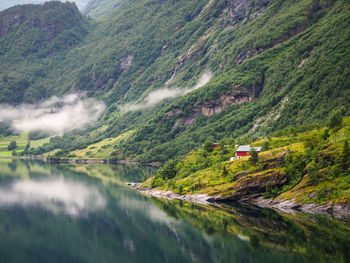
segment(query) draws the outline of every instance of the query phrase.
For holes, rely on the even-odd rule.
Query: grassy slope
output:
[[[178,193],[204,193],[229,198],[233,196],[249,184],[256,183],[265,189],[260,193],[267,197],[272,197],[280,199],[293,199],[302,203],[350,203],[350,177],[348,168],[341,168],[343,145],[345,141],[350,141],[350,117],[344,119],[343,128],[333,133],[325,140],[321,138],[326,128],[321,128],[296,134],[290,134],[258,141],[251,143],[255,146],[261,146],[265,140],[270,142],[270,149],[261,153],[257,164],[252,164],[247,157],[232,161],[227,161],[229,157],[234,155],[234,145],[208,153],[203,149],[195,150],[185,157],[183,161],[178,161],[172,166],[167,164],[157,172],[156,176],[144,182],[144,187],[157,187],[164,190],[171,190]],[[274,171],[283,175],[288,179],[281,184],[271,185],[273,183],[271,175]],[[267,177],[271,182],[270,186],[264,181]],[[310,176],[311,166],[316,167]],[[173,177],[169,176],[170,172],[175,170]],[[305,159],[305,164],[297,163]]]
[[[35,148],[37,148],[49,142],[50,138],[45,138],[38,140],[28,140],[28,134],[26,133],[22,133],[22,134],[15,136],[5,136],[7,137],[0,136],[0,157],[11,157],[12,155],[12,151],[8,151],[7,148],[9,144],[13,141],[16,141],[17,146],[16,151],[19,154],[23,151],[27,144],[30,143],[30,147]]]

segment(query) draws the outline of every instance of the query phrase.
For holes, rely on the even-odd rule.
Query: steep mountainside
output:
[[[81,42],[88,33],[89,23],[80,13],[75,4],[69,3],[49,2],[42,5],[26,5],[14,7],[6,10],[0,13],[0,103],[10,103],[33,102],[38,101],[40,98],[53,95],[49,87],[45,87],[47,82],[47,74],[55,65],[57,60],[62,60],[67,52]],[[44,84],[37,84],[41,79]]]
[[[73,92],[85,92],[90,96],[103,100],[107,105],[107,109],[97,124],[85,130],[67,133],[62,137],[53,137],[50,142],[31,152],[39,154],[57,149],[65,149],[58,155],[79,158],[95,158],[135,159],[144,162],[165,161],[171,157],[184,155],[207,139],[219,140],[223,137],[259,136],[281,128],[300,124],[324,121],[331,112],[343,105],[349,115],[350,31],[350,4],[344,0],[333,1],[305,0],[250,0],[170,1],[138,0],[125,2],[101,21],[93,22],[77,16],[79,23],[73,23],[76,29],[82,27],[84,33],[70,36],[64,49],[64,55],[58,55],[48,47],[44,57],[37,57],[39,64],[44,62],[53,66],[42,76],[31,76],[30,87],[42,87],[43,92],[23,96],[22,100],[37,101],[45,94],[49,95]],[[1,71],[7,74],[16,68],[16,72],[28,70],[29,64],[19,64],[26,54],[15,54]],[[1,56],[0,60],[5,62],[13,50],[9,48]],[[4,90],[6,78],[2,77],[0,92]],[[0,38],[0,42],[10,43],[6,35]],[[36,46],[32,42],[25,45],[31,50]],[[69,4],[55,4],[69,10]],[[18,32],[17,36],[20,40],[26,33]]]

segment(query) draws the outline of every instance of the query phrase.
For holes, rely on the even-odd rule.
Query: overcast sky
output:
[[[48,1],[48,0],[44,1],[46,0],[0,0],[0,11],[6,9],[15,5],[22,4],[35,4],[42,3]],[[89,0],[71,0],[68,2],[75,2],[81,11],[84,8]],[[61,2],[66,2],[65,0],[61,0]]]

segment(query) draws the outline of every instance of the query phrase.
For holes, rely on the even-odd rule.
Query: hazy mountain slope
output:
[[[118,8],[122,3],[126,1],[127,0],[91,0],[84,9],[83,14],[93,18],[99,18],[111,13],[114,9]]]
[[[36,0],[38,1],[32,0],[4,0],[0,2],[0,11],[1,11],[14,6],[16,5],[27,4],[39,4],[43,2],[44,1]]]
[[[139,0],[126,2],[99,22],[94,23],[83,20],[89,31],[75,47],[67,50],[64,56],[58,56],[50,61],[54,66],[44,76],[32,78],[33,86],[42,86],[53,94],[81,91],[85,91],[88,95],[104,100],[108,107],[99,123],[85,131],[78,131],[52,139],[51,143],[39,149],[36,153],[42,153],[57,148],[64,148],[68,152],[102,140],[108,137],[116,137],[129,131],[126,136],[112,144],[114,158],[134,158],[144,161],[164,161],[173,156],[183,155],[207,139],[218,140],[223,137],[238,137],[250,132],[257,135],[296,124],[320,122],[326,119],[332,111],[343,105],[347,111],[349,104],[349,5],[347,1],[282,0],[236,1],[215,0],[211,1],[168,1]],[[211,81],[203,87],[191,92],[203,73],[211,71],[213,76]],[[23,65],[13,63],[22,71]],[[32,101],[40,98],[32,96]],[[18,60],[24,59],[18,54]]]
[[[1,11],[14,6],[16,5],[31,4],[41,4],[49,1],[39,0],[1,0],[0,3],[0,11]],[[73,1],[74,0],[68,2],[75,2],[79,9],[82,10],[84,9],[87,4],[89,0],[77,0]],[[61,1],[64,2],[66,1]]]

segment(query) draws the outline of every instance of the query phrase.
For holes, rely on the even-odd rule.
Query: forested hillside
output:
[[[34,33],[27,34],[28,30],[25,22],[9,33],[3,33],[12,29],[3,22],[9,17],[13,20],[19,12],[36,14],[43,6],[24,6],[0,12],[1,30],[1,57],[0,102],[37,102],[50,96],[78,92],[103,101],[108,106],[98,122],[82,130],[76,130],[51,138],[50,142],[31,150],[30,154],[56,154],[55,157],[76,158],[131,159],[144,162],[165,161],[174,156],[183,156],[208,139],[215,141],[225,137],[239,138],[264,136],[274,131],[299,124],[311,124],[325,121],[337,109],[343,106],[345,115],[349,114],[350,66],[350,4],[345,0],[332,1],[304,0],[250,0],[170,1],[139,0],[124,2],[110,14],[97,21],[82,17],[73,5],[54,2],[44,5],[50,9],[39,15],[56,13],[57,19],[49,19],[49,24],[58,30],[45,31],[30,24]],[[13,89],[11,82],[21,81],[27,81],[23,88]]]
[[[0,13],[0,62],[1,66],[0,75],[0,103],[8,103],[37,102],[41,99],[59,93],[62,87],[52,89],[50,82],[49,73],[53,71],[57,74],[57,65],[59,61],[65,58],[67,51],[78,45],[88,33],[90,26],[88,20],[81,15],[75,4],[69,3],[49,2],[42,5],[26,5],[14,7],[6,10]]]

